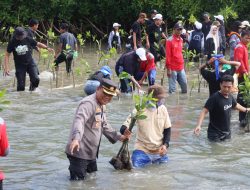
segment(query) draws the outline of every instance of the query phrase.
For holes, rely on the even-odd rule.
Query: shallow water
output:
[[[11,105],[0,114],[5,119],[8,126],[9,141],[11,146],[11,151],[7,158],[0,158],[0,167],[4,172],[6,176],[4,183],[4,188],[13,190],[18,189],[32,189],[36,190],[51,189],[69,190],[78,189],[119,189],[123,190],[130,189],[142,189],[146,190],[157,189],[198,189],[238,189],[250,189],[250,150],[249,146],[250,134],[241,132],[238,127],[237,113],[233,111],[232,124],[232,140],[222,143],[210,143],[206,137],[207,118],[203,124],[202,133],[198,138],[193,135],[193,129],[196,124],[199,113],[208,95],[208,89],[202,85],[201,93],[197,93],[197,89],[193,90],[192,96],[179,94],[168,96],[166,103],[173,126],[172,131],[171,144],[168,155],[170,160],[167,164],[159,165],[154,165],[141,169],[132,170],[131,172],[114,170],[108,162],[119,150],[121,143],[111,144],[103,136],[98,162],[98,173],[88,176],[85,182],[69,182],[68,161],[64,152],[75,110],[83,95],[82,86],[71,88],[72,83],[70,78],[65,78],[64,85],[68,87],[51,90],[50,82],[42,80],[38,91],[33,93],[26,92],[16,92],[12,86],[13,82],[13,74],[11,78],[0,78],[0,89],[7,88],[8,92],[7,98],[11,101]],[[133,107],[131,96],[122,95],[119,101],[116,97],[108,107],[108,118],[112,126],[118,130]],[[98,58],[89,52],[86,59],[94,63]],[[76,84],[81,84],[86,75],[76,78]],[[134,135],[130,144],[130,150],[133,150]],[[156,80],[160,82],[161,72]],[[194,78],[190,74],[190,83]]]

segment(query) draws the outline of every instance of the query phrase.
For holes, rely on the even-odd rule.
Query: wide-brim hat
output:
[[[150,94],[153,90],[153,96],[151,97],[156,98],[159,99],[157,100],[164,98],[168,97],[167,96],[167,94],[165,90],[161,85],[156,84],[151,86],[148,88],[148,94]]]
[[[114,23],[113,25],[113,29],[115,27],[121,27],[121,24],[117,23]]]
[[[15,38],[19,40],[22,40],[27,37],[27,33],[23,27],[17,27],[15,30],[13,35],[14,37]]]
[[[108,79],[106,79],[104,78],[101,83],[101,85],[103,89],[104,93],[109,94],[107,95],[117,96],[117,95],[119,92],[119,90],[117,90],[117,86],[112,80]]]

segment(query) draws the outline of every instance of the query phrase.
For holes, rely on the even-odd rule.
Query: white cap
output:
[[[121,25],[117,23],[115,23],[114,22],[113,27],[120,27]]]
[[[244,21],[240,23],[242,24],[240,25],[243,25],[243,27],[250,26],[249,21]]]
[[[217,15],[219,16],[213,16],[216,18],[222,21],[224,21],[224,17],[221,15]]]
[[[158,19],[158,20],[162,20],[163,18],[162,14],[156,14],[154,18],[153,19],[153,20]]]
[[[136,53],[139,57],[141,61],[146,61],[147,60],[146,56],[146,52],[144,48],[138,48],[137,50],[136,48]]]
[[[202,24],[200,22],[196,21],[195,20],[195,24],[194,22],[196,29],[200,30],[202,28]]]

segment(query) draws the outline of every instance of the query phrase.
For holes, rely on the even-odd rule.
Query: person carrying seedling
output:
[[[71,67],[73,59],[73,58],[77,56],[77,41],[74,35],[68,31],[69,29],[69,25],[66,23],[62,23],[60,27],[60,32],[61,34],[59,38],[60,41],[59,44],[57,51],[54,57],[55,59],[55,67],[57,71],[58,69],[58,65],[63,62],[67,63],[66,64],[66,70],[68,74],[71,72]]]
[[[144,166],[156,163],[167,163],[168,159],[167,153],[169,145],[171,133],[171,123],[167,109],[165,105],[165,99],[167,95],[163,87],[157,84],[149,87],[148,90],[148,94],[152,93],[152,96],[155,100],[155,102],[146,102],[151,105],[143,111],[143,115],[145,115],[146,119],[137,120],[136,123],[137,128],[136,135],[135,149],[132,154],[132,163],[134,167],[144,167]],[[122,134],[128,129],[131,121],[131,114],[122,126],[120,130]],[[136,110],[132,111],[136,113]],[[135,113],[132,114],[135,115]]]
[[[108,79],[103,79],[100,85],[97,89],[95,93],[82,99],[77,109],[74,120],[72,125],[71,130],[65,152],[70,163],[69,169],[70,173],[70,180],[84,180],[86,176],[86,173],[91,173],[97,171],[97,163],[96,158],[98,158],[98,154],[101,140],[102,134],[113,144],[117,142],[118,140],[123,141],[129,139],[131,134],[127,129],[123,136],[121,135],[110,126],[107,121],[106,113],[106,109],[105,105],[109,103],[112,100],[113,96],[117,96],[117,87],[114,82]]]

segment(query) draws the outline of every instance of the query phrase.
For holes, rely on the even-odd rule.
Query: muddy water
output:
[[[157,189],[198,189],[250,189],[250,178],[250,135],[241,132],[238,127],[237,112],[233,112],[232,123],[232,140],[222,143],[210,143],[206,137],[207,118],[204,124],[200,137],[194,137],[192,131],[195,125],[200,111],[208,95],[208,89],[202,85],[201,93],[197,93],[197,88],[193,89],[192,96],[177,94],[168,97],[166,103],[173,125],[172,131],[171,146],[168,153],[170,160],[166,165],[156,165],[131,171],[115,171],[108,162],[117,152],[120,147],[121,143],[111,144],[103,137],[98,162],[98,173],[88,176],[85,182],[69,182],[68,162],[64,150],[67,140],[74,113],[79,102],[84,96],[81,85],[88,75],[76,76],[76,88],[72,88],[72,79],[65,76],[63,86],[60,78],[60,89],[55,89],[55,82],[50,82],[42,79],[39,89],[35,93],[23,92],[15,92],[13,85],[13,77],[0,78],[0,88],[7,88],[8,92],[7,98],[11,101],[11,105],[0,114],[6,120],[8,127],[9,140],[11,145],[11,151],[8,157],[0,159],[0,168],[5,172],[6,178],[4,185],[5,189],[32,189],[36,190],[51,189],[67,190],[74,189],[119,189],[123,190],[130,189],[142,189],[146,190]],[[119,99],[115,98],[108,106],[108,118],[113,127],[118,129],[133,107],[131,96],[123,96]],[[92,53],[86,53],[85,58],[91,64],[97,62],[97,57]],[[197,76],[189,74],[190,85]],[[39,65],[41,72],[45,70],[44,65]],[[129,149],[133,149],[134,136]],[[157,80],[159,83],[161,77],[159,72]],[[114,60],[111,65],[114,69]],[[165,86],[168,84],[165,78]]]

